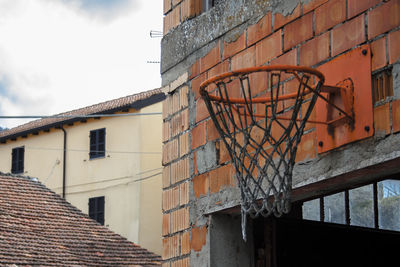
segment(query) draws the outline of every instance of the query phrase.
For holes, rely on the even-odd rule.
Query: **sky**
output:
[[[162,0],[0,0],[0,116],[51,115],[160,87],[161,83],[160,64],[147,62],[160,60],[160,38],[150,38],[150,30],[162,31]],[[0,119],[0,126],[10,128],[27,122],[27,119]]]

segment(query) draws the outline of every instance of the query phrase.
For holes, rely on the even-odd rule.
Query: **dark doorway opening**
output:
[[[254,246],[256,267],[277,267],[288,266],[292,267],[333,266],[395,266],[399,265],[398,245],[400,244],[400,234],[399,232],[338,224],[304,220],[297,218],[271,218],[258,218],[254,220]]]

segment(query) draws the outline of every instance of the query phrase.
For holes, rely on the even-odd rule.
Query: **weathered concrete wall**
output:
[[[237,36],[243,33],[248,26],[255,23],[268,12],[279,13],[285,16],[292,13],[298,4],[298,0],[287,0],[283,1],[277,0],[239,0],[237,1],[223,1],[208,12],[204,13],[193,19],[178,25],[175,29],[164,36],[161,43],[162,48],[161,53],[161,71],[163,78],[163,85],[170,83],[189,68],[199,58],[207,54],[211,48],[215,45],[214,41],[221,38],[230,42],[234,41]]]
[[[240,216],[234,216],[223,214],[216,214],[211,217],[210,236],[210,266],[227,267],[231,267],[254,266],[253,240],[250,234],[249,239],[247,242],[243,241],[241,234],[241,220]],[[249,227],[248,231],[251,232],[253,228]],[[192,264],[196,267],[201,265]]]
[[[371,58],[371,74],[392,68],[394,95],[370,105],[373,110],[373,136],[341,147],[325,153],[318,154],[316,129],[310,126],[297,149],[297,160],[293,173],[293,200],[301,200],[342,188],[372,181],[384,176],[400,172],[400,80],[399,69],[400,4],[398,0],[385,1],[331,0],[286,1],[226,0],[205,13],[195,12],[189,17],[180,17],[179,22],[165,28],[162,44],[162,58],[161,69],[164,89],[169,95],[163,107],[163,162],[164,166],[163,183],[163,237],[165,266],[223,266],[229,262],[217,261],[213,254],[221,248],[224,239],[236,242],[241,241],[241,233],[233,230],[236,221],[215,213],[240,205],[240,192],[236,184],[234,169],[226,149],[213,124],[198,91],[200,83],[214,75],[244,67],[277,64],[300,65],[318,67],[367,43],[373,54]],[[166,1],[170,4],[165,14],[173,16],[173,12],[188,1]],[[246,253],[242,253],[238,261],[244,260]],[[217,235],[216,229],[222,229]],[[219,225],[227,225],[225,229]],[[389,18],[382,20],[382,16]]]

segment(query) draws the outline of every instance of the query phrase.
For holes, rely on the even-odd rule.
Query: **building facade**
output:
[[[161,254],[161,117],[162,101],[165,97],[160,88],[145,92],[113,100],[61,114],[57,117],[37,120],[0,133],[0,170],[5,173],[13,173],[37,178],[49,188],[102,224],[131,241],[137,243],[153,252]]]
[[[164,36],[162,40],[162,53],[161,70],[164,91],[168,93],[163,108],[163,252],[164,266],[322,266],[322,258],[333,259],[338,255],[347,255],[340,258],[360,261],[366,264],[381,265],[396,254],[392,246],[377,247],[371,244],[388,244],[399,239],[400,219],[399,215],[400,141],[400,0],[385,1],[375,0],[368,1],[348,0],[234,1],[164,0]],[[292,212],[280,220],[272,218],[247,219],[248,242],[242,240],[240,210],[241,197],[232,161],[199,93],[200,84],[215,75],[248,67],[275,65],[289,65],[313,67],[323,72],[329,83],[341,75],[336,63],[344,61],[353,64],[356,54],[363,57],[363,63],[346,68],[369,83],[362,94],[371,96],[360,104],[366,112],[355,112],[356,120],[369,119],[361,128],[360,138],[351,140],[340,139],[327,150],[327,142],[322,140],[316,125],[309,124],[297,148],[296,162],[293,171]],[[315,119],[319,114],[314,110],[310,118]],[[283,260],[297,259],[298,265]],[[346,265],[338,260],[333,262],[339,266]],[[321,247],[336,255],[326,254]],[[365,244],[371,245],[371,250],[366,249]],[[355,102],[362,98],[355,95]],[[332,235],[323,237],[324,232]]]

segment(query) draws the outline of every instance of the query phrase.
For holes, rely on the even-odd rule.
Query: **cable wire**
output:
[[[98,151],[83,149],[66,149],[67,152],[83,152],[88,153],[92,152],[94,153],[99,152],[103,152],[111,154],[117,153],[122,154],[156,154],[158,155],[163,153],[161,152],[145,152],[127,151],[108,151],[110,150],[102,151]],[[24,148],[27,150],[43,150],[58,151],[62,151],[65,149],[61,148],[54,148],[36,147],[28,147],[30,146]]]
[[[98,190],[103,190],[119,186],[124,185],[124,184],[127,185],[131,183],[139,182],[145,180],[155,177],[162,174],[162,172],[158,172],[158,173],[141,178],[135,180],[127,181],[129,182],[124,182],[112,185],[106,187],[100,188],[93,190],[94,189],[88,190],[79,191],[73,192],[67,192],[66,195],[78,194],[82,193],[91,192]],[[125,177],[121,177],[119,178],[111,179],[114,180],[121,179]],[[134,177],[132,176],[126,176],[129,177]],[[99,182],[95,182],[93,183],[97,183]],[[69,187],[68,185],[67,188]],[[76,186],[78,186],[77,184]]]
[[[67,186],[67,188],[70,187],[87,186],[86,185],[98,184],[101,183],[114,181],[126,179],[130,178],[134,178],[135,176],[139,176],[140,174],[147,173],[158,170],[163,169],[161,168],[156,168],[154,169],[146,170],[146,171],[132,175],[118,177],[109,179],[96,181],[85,183],[70,185]],[[139,181],[148,179],[162,173],[163,172],[158,172],[158,173],[143,177],[136,180],[133,181]],[[53,188],[56,189],[60,189],[63,187],[56,187],[58,188]],[[125,183],[120,183],[123,184]]]

